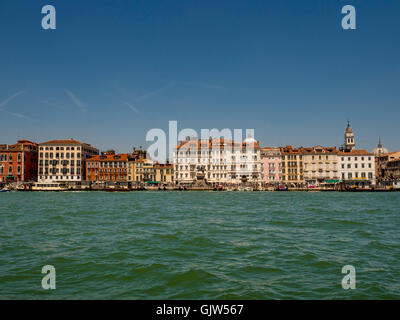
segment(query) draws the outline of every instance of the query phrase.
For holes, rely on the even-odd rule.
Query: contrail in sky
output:
[[[68,89],[64,89],[64,90],[66,93],[78,108],[83,112],[87,111],[86,110],[86,105],[74,94],[69,90]]]

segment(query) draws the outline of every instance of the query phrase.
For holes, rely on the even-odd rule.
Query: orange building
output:
[[[127,177],[128,171],[128,163],[132,156],[128,153],[119,154],[115,154],[115,151],[111,150],[106,152],[102,152],[101,155],[96,155],[91,157],[86,160],[86,176],[88,181],[124,182],[128,181]]]
[[[38,144],[27,140],[19,140],[16,144],[10,145],[4,144],[0,145],[0,183],[6,183],[24,181],[37,181],[38,155]]]

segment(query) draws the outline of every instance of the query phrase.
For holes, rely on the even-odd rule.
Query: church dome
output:
[[[256,143],[257,141],[252,137],[251,136],[247,137],[244,141],[244,143],[249,144]]]
[[[388,153],[388,150],[382,146],[381,140],[379,138],[379,142],[377,148],[376,147],[373,151],[373,152],[376,156],[377,155]]]

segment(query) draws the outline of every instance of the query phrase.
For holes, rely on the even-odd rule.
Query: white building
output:
[[[365,150],[354,150],[350,151],[340,151],[338,155],[339,161],[339,176],[341,181],[349,184],[361,187],[366,186],[375,185],[376,181],[375,170],[375,158],[374,154],[370,153]]]
[[[241,143],[221,138],[207,140],[189,139],[179,144],[174,153],[175,180],[177,184],[186,184],[200,182],[211,184],[239,184],[243,183],[258,184],[262,182],[260,151],[259,143],[252,138],[247,138]]]
[[[38,183],[53,183],[80,182],[84,180],[86,175],[85,164],[86,159],[91,156],[99,153],[98,149],[95,148],[88,144],[71,139],[67,140],[54,140],[42,143],[39,144],[38,175]]]
[[[353,129],[351,127],[349,122],[345,131],[345,143],[338,153],[339,175],[340,181],[350,186],[363,187],[374,185],[376,184],[375,155],[365,150],[359,150],[355,149],[355,142]]]

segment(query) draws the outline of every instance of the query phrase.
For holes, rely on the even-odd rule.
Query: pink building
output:
[[[261,161],[262,165],[263,179],[264,183],[274,185],[272,184],[280,183],[282,180],[281,156],[280,148],[275,148],[268,147],[260,149],[261,153]]]

